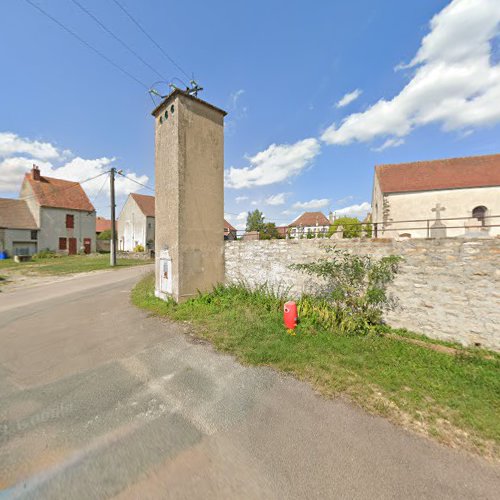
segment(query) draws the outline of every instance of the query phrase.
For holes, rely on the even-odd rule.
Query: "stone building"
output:
[[[36,253],[38,248],[38,228],[34,218],[25,200],[7,199],[0,199],[0,251],[5,251],[10,255],[32,255]]]
[[[125,251],[133,251],[139,244],[146,249],[154,249],[155,233],[155,197],[136,193],[130,193],[118,218],[117,223],[117,233],[118,249]]]
[[[500,222],[500,154],[482,156],[446,159],[389,165],[380,165],[375,167],[372,200],[372,220],[376,225],[376,236],[393,238],[408,237],[414,238],[437,237],[482,237],[500,235]]]
[[[95,209],[80,184],[76,182],[42,176],[38,167],[34,166],[31,172],[25,174],[20,191],[20,201],[26,204],[34,220],[35,226],[38,231],[36,245],[37,251],[46,249],[62,253],[75,254],[81,251],[87,253],[94,252],[96,247],[96,218]],[[30,243],[28,253],[34,253],[35,249],[34,241]]]
[[[294,239],[299,238],[305,238],[309,234],[315,237],[319,234],[327,235],[331,222],[322,212],[305,212],[296,219],[288,226],[290,238]]]

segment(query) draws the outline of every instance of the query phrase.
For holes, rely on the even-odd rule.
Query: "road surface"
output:
[[[0,294],[0,498],[127,498],[138,499],[161,498],[246,498],[427,498],[499,498],[500,469],[478,458],[439,445],[398,428],[383,419],[370,415],[342,400],[327,400],[315,394],[309,386],[265,368],[245,367],[190,336],[187,327],[151,317],[129,304],[129,291],[145,268],[128,268]]]

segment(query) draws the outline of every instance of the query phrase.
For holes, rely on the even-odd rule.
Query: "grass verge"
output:
[[[304,325],[298,327],[296,336],[287,335],[282,324],[282,301],[261,291],[251,292],[240,286],[222,287],[179,305],[157,299],[154,295],[154,281],[150,275],[138,283],[132,292],[132,300],[135,305],[171,319],[191,322],[197,335],[212,342],[217,349],[233,354],[244,363],[272,367],[309,382],[322,394],[330,397],[343,395],[372,412],[386,417],[399,424],[453,446],[461,447],[481,455],[498,460],[500,453],[500,354],[456,346],[452,354],[410,342],[398,337],[416,338],[416,335],[397,330],[397,336],[392,336],[386,327],[383,332],[360,336],[340,334]],[[433,344],[431,339],[426,338],[426,343]]]
[[[89,255],[75,255],[73,256],[62,256],[54,258],[43,258],[27,262],[17,263],[12,259],[0,260],[0,270],[10,273],[52,275],[60,275],[87,272],[106,269],[110,268],[109,263],[109,255],[87,256]],[[148,264],[150,261],[131,259],[117,259],[117,268],[127,267]]]

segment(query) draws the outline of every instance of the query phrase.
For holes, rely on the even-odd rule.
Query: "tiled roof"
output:
[[[27,204],[26,201],[13,199],[0,198],[0,228],[25,229],[37,229],[37,225]]]
[[[82,187],[78,182],[64,180],[42,176],[40,176],[40,180],[33,180],[31,173],[25,174],[25,181],[29,183],[32,189],[38,204],[45,207],[61,208],[93,212],[94,208]]]
[[[111,221],[110,219],[106,219],[102,217],[97,217],[96,220],[96,232],[99,233],[111,229]]]
[[[129,194],[136,202],[143,214],[148,217],[155,217],[155,197],[153,196],[146,195],[134,193]]]
[[[235,229],[228,221],[224,219],[224,228],[229,230],[230,231],[236,231],[236,227]]]
[[[307,226],[317,226],[315,225],[321,226],[330,225],[328,218],[321,212],[305,212],[289,225],[288,227]]]
[[[388,165],[381,165],[374,167],[382,193],[388,193],[422,191],[446,189],[479,187],[500,186],[500,154],[481,156],[445,159]]]

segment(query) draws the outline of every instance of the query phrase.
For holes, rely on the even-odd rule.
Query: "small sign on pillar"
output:
[[[159,290],[157,290],[156,296],[165,300],[172,296],[173,287],[172,286],[172,260],[170,255],[168,249],[165,249],[160,251],[159,257],[157,261],[158,268],[158,273],[160,280],[160,285]]]

